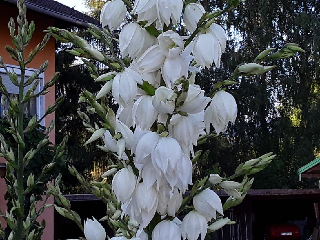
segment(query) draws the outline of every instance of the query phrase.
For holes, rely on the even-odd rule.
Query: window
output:
[[[43,118],[45,108],[44,103],[44,96],[40,96],[32,99],[27,103],[25,104],[24,108],[24,112],[25,114],[31,116],[36,115],[39,120],[42,116]],[[14,85],[11,81],[9,77],[4,69],[0,67],[0,75],[2,78],[3,84],[5,85],[10,96],[15,97],[13,96],[18,95],[19,91],[18,87]],[[14,65],[7,65],[7,68],[9,71],[12,70],[18,75],[18,81],[20,78],[21,72],[19,67]],[[40,92],[44,85],[44,73],[40,74],[42,75],[39,75],[40,82],[35,92],[36,93]],[[26,74],[25,72],[26,78],[27,78],[32,75],[35,70],[35,69],[26,68]],[[0,116],[3,116],[4,111],[8,110],[8,106],[6,106],[0,105]],[[25,88],[25,93],[29,90],[32,85],[32,84],[26,87]],[[41,125],[45,125],[44,118],[41,122]],[[0,98],[1,96],[1,91],[0,93]]]

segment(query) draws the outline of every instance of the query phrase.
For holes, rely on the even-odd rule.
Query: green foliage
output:
[[[295,42],[306,51],[286,60],[277,61],[269,59],[266,64],[278,66],[267,74],[249,77],[239,77],[235,79],[237,85],[227,88],[237,100],[238,106],[238,116],[235,124],[230,127],[228,131],[217,138],[212,139],[199,149],[212,148],[208,161],[203,162],[201,169],[212,169],[223,174],[230,175],[241,159],[247,159],[254,158],[268,152],[274,152],[277,156],[273,163],[255,176],[254,188],[299,188],[305,186],[314,186],[311,181],[303,180],[303,182],[298,182],[297,169],[317,157],[320,141],[320,130],[318,119],[320,115],[319,88],[318,71],[319,73],[320,22],[318,16],[320,9],[319,1],[298,1],[260,0],[245,2],[239,5],[236,11],[227,13],[224,17],[226,21],[225,29],[229,29],[229,35],[233,36],[229,42],[226,53],[222,57],[222,69],[206,70],[197,76],[197,83],[209,92],[213,89],[215,83],[228,79],[237,65],[243,62],[251,62],[263,50],[269,48],[280,48],[289,42]],[[225,1],[202,1],[207,9],[223,5]]]
[[[3,112],[4,118],[0,120],[0,156],[6,160],[6,183],[8,207],[5,213],[1,212],[1,215],[7,224],[6,232],[0,227],[0,236],[5,239],[20,240],[26,239],[31,240],[36,240],[40,239],[46,224],[44,219],[40,225],[37,221],[38,217],[44,212],[46,208],[51,207],[47,202],[50,197],[50,191],[45,191],[46,184],[54,178],[56,174],[52,173],[53,168],[59,166],[57,161],[63,154],[67,138],[64,138],[61,144],[53,148],[49,140],[49,134],[54,128],[54,122],[52,121],[47,128],[40,126],[40,122],[49,114],[53,113],[57,107],[62,103],[63,98],[58,98],[57,101],[51,104],[39,120],[35,115],[28,121],[24,114],[25,104],[34,99],[49,92],[48,88],[54,85],[58,75],[56,73],[52,79],[47,82],[39,92],[35,92],[39,83],[39,75],[45,72],[48,66],[48,61],[44,61],[40,67],[29,77],[26,76],[26,70],[27,66],[34,58],[39,51],[43,50],[51,35],[46,34],[41,42],[33,49],[28,53],[26,49],[31,40],[36,27],[33,22],[29,23],[26,17],[26,6],[24,0],[18,0],[17,5],[19,14],[16,23],[12,17],[8,25],[11,39],[14,47],[10,46],[5,47],[11,58],[18,62],[16,63],[20,68],[20,72],[19,76],[6,65],[0,56],[0,65],[12,82],[18,89],[18,94],[11,97],[0,77],[1,104],[9,106],[7,110]],[[26,86],[30,87],[26,92]]]
[[[53,144],[49,142],[45,146],[38,151],[38,152],[26,167],[25,170],[25,175],[28,176],[33,173],[34,179],[38,179],[40,176],[44,167],[51,162],[55,155],[54,148]],[[26,195],[25,202],[25,210],[29,212],[30,206],[30,198],[32,194],[37,201],[42,199],[43,193],[47,191],[47,187],[44,183],[52,181],[57,177],[64,165],[63,161],[59,159],[51,170],[46,173],[42,178],[42,180],[39,184],[35,185],[31,191]],[[25,150],[28,151],[32,149],[36,149],[39,143],[46,138],[45,128],[38,124],[38,127],[29,132],[25,134],[25,140],[26,146]],[[10,126],[6,119],[0,118],[0,132],[4,137],[8,146],[12,148],[16,156],[18,150],[12,135],[7,132]],[[11,209],[12,205],[12,200],[14,197],[11,192],[6,192],[5,198],[8,202],[8,209]],[[24,120],[24,126],[26,127],[30,119],[26,118]],[[24,183],[26,189],[27,187],[27,178],[24,178]],[[10,233],[9,229],[7,229],[7,233]]]

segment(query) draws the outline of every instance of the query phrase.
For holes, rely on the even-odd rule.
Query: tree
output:
[[[94,82],[88,70],[84,64],[74,64],[75,60],[75,57],[66,51],[69,47],[61,45],[60,49],[56,54],[56,69],[61,73],[56,83],[56,97],[64,97],[64,100],[60,107],[56,113],[56,138],[58,142],[66,135],[69,135],[65,157],[66,165],[75,165],[79,171],[87,177],[93,179],[99,179],[106,167],[110,155],[96,148],[93,144],[84,146],[84,144],[91,134],[82,123],[82,118],[78,115],[78,111],[84,111],[86,106],[78,102],[80,93],[85,89],[91,92],[99,90],[100,84]],[[80,192],[84,190],[79,185],[77,180],[64,168],[63,175],[65,190],[65,192]]]
[[[198,83],[210,91],[216,82],[227,79],[231,74],[232,69],[242,62],[252,62],[254,58],[260,51],[271,47],[278,48],[289,42],[298,43],[306,52],[284,61],[269,74],[256,77],[241,77],[236,80],[238,83],[232,92],[237,100],[239,112],[235,125],[231,126],[226,134],[213,139],[205,146],[213,149],[209,158],[220,163],[213,166],[217,170],[228,175],[240,159],[249,159],[270,151],[276,153],[277,157],[267,169],[256,176],[254,187],[259,188],[296,188],[304,185],[298,181],[296,172],[298,168],[314,159],[318,154],[320,140],[318,119],[319,113],[319,82],[318,78],[319,60],[319,20],[317,16],[320,10],[319,1],[278,1],[260,0],[247,2],[239,5],[236,12],[230,12],[225,16],[228,20],[225,28],[230,30],[229,35],[237,36],[235,40],[229,42],[229,47],[223,57],[223,68],[212,71],[204,71],[198,75]],[[222,6],[224,1],[203,1],[207,9],[217,5]],[[209,161],[202,166],[203,169],[212,169]]]

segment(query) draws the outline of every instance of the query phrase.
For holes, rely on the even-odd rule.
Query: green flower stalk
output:
[[[25,51],[31,40],[35,30],[35,26],[34,22],[28,23],[26,16],[26,10],[25,0],[18,0],[17,5],[19,12],[16,23],[12,17],[8,25],[13,46],[7,46],[5,47],[11,58],[15,60],[20,68],[21,73],[19,76],[6,65],[1,57],[0,60],[0,67],[3,68],[13,84],[18,88],[18,94],[13,97],[8,92],[1,78],[0,79],[1,105],[8,105],[8,110],[3,113],[5,119],[0,121],[7,130],[4,132],[0,132],[0,156],[6,160],[6,179],[8,208],[5,214],[1,214],[7,224],[6,234],[3,228],[0,229],[0,236],[5,239],[20,240],[26,239],[31,240],[40,239],[45,226],[45,222],[38,224],[37,219],[47,208],[52,206],[46,203],[51,196],[50,192],[41,187],[50,181],[50,176],[57,160],[61,157],[64,151],[66,139],[62,144],[57,147],[55,153],[50,145],[49,134],[53,129],[53,123],[46,129],[39,124],[47,115],[53,113],[60,103],[62,99],[58,99],[45,113],[40,119],[35,116],[28,120],[24,113],[25,105],[30,101],[40,96],[48,93],[48,88],[54,85],[57,78],[57,74],[49,81],[45,85],[43,89],[37,91],[39,83],[39,76],[45,72],[48,66],[48,61],[45,61],[29,78],[26,74],[27,65],[32,62],[37,53],[42,50],[50,39],[50,35],[46,34],[42,41],[29,54]],[[33,169],[36,160],[43,155],[46,155],[46,165],[38,166],[41,169]],[[36,133],[37,137],[41,136],[40,140],[30,136]],[[44,196],[44,200],[39,206],[39,202]]]

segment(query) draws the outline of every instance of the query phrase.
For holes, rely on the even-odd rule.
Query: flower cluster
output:
[[[119,28],[119,50],[122,58],[130,60],[128,64],[109,81],[105,85],[98,94],[99,98],[111,92],[113,98],[119,106],[114,118],[111,122],[112,128],[104,132],[105,147],[116,154],[124,167],[115,174],[112,181],[112,189],[121,205],[122,214],[137,222],[138,227],[135,239],[149,239],[145,231],[156,213],[162,217],[152,232],[152,240],[171,239],[187,239],[192,240],[203,239],[207,233],[208,223],[219,216],[223,216],[223,208],[220,198],[214,191],[207,187],[200,188],[193,199],[193,209],[181,221],[176,218],[183,203],[183,196],[192,184],[192,159],[195,154],[193,149],[200,136],[210,132],[212,125],[217,134],[226,130],[229,122],[234,122],[237,114],[237,104],[232,95],[222,90],[218,91],[213,98],[206,97],[204,91],[195,82],[195,76],[202,68],[219,67],[221,56],[226,47],[226,34],[221,26],[205,18],[206,13],[200,2],[186,4],[181,0],[136,0],[129,14],[127,10],[127,3],[120,0],[111,0],[106,3],[101,12],[101,23],[112,31]],[[181,35],[176,31],[178,26],[185,26],[185,35]],[[113,240],[128,239],[124,236],[117,236]],[[150,26],[156,34],[151,34]],[[237,186],[229,192],[236,191]],[[223,184],[222,180],[217,184]],[[221,226],[229,222],[225,221]]]

